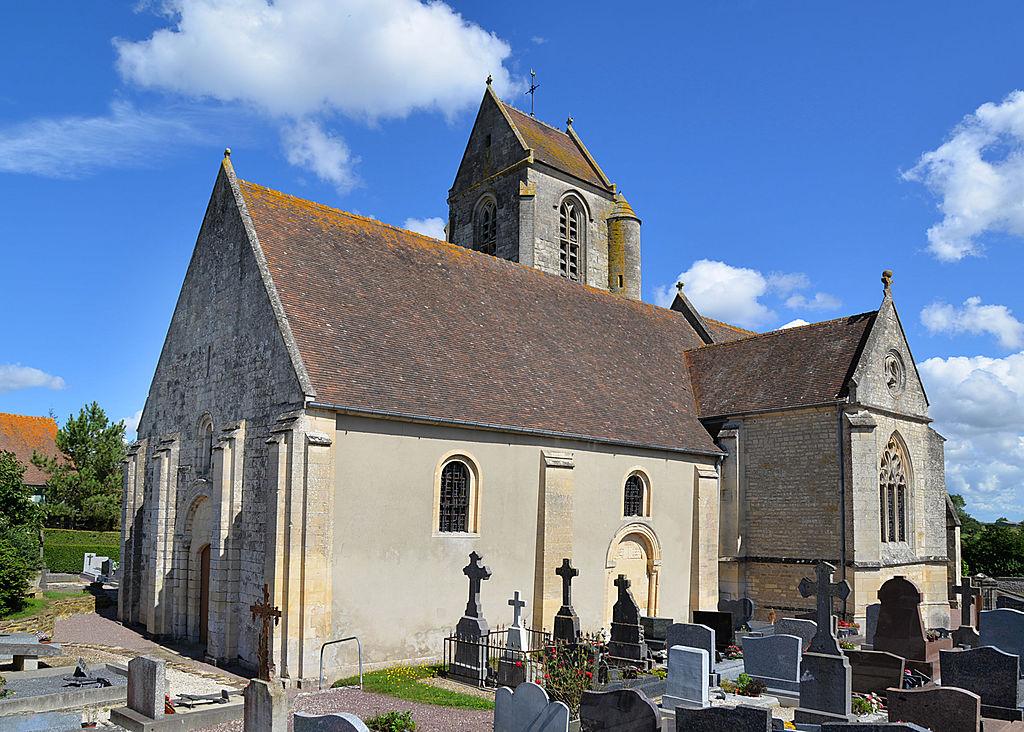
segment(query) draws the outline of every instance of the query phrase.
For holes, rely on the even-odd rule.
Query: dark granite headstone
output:
[[[682,707],[676,708],[676,721],[675,728],[677,732],[769,732],[772,728],[772,717],[770,709],[743,705],[735,707],[712,707],[704,709],[690,709]]]
[[[872,646],[874,650],[887,651],[908,659],[923,661],[935,661],[941,648],[952,648],[952,639],[933,641],[927,640],[921,618],[920,608],[921,594],[914,584],[902,576],[896,576],[884,583],[877,593],[881,604],[877,626]]]
[[[666,637],[667,629],[674,623],[672,618],[655,617],[641,616],[641,622],[644,632],[645,641],[652,650],[661,650],[666,648]]]
[[[867,606],[865,610],[866,616],[864,634],[865,644],[873,646],[875,634],[877,627],[879,612],[881,607],[880,603],[874,603]]]
[[[887,694],[888,716],[890,721],[910,722],[931,730],[940,730],[944,732],[980,732],[981,700],[977,694],[957,688],[932,686],[918,689],[890,689]]]
[[[1020,678],[1019,657],[1005,653],[991,646],[985,646],[968,650],[944,650],[940,652],[940,674],[943,686],[953,687],[977,693],[981,698],[983,716],[1003,720],[1023,720],[1024,716],[1020,708],[1024,703],[1024,685]]]
[[[800,705],[794,712],[794,722],[800,723],[820,724],[826,722],[854,721],[851,708],[852,690],[852,676],[849,661],[846,657],[808,652],[801,657],[800,698]]]
[[[727,612],[732,615],[733,629],[737,631],[743,628],[753,617],[755,609],[754,604],[749,598],[742,598],[738,599],[720,599],[718,605],[719,612]]]
[[[996,599],[996,609],[1014,609],[1024,611],[1024,599],[1019,598],[1006,595],[999,595]]]
[[[782,692],[792,696],[800,692],[800,667],[802,648],[802,642],[799,637],[788,635],[773,635],[759,638],[748,636],[744,637],[744,672],[768,686],[769,693]]]
[[[480,600],[481,582],[490,579],[492,573],[489,568],[482,564],[483,556],[474,551],[469,556],[469,564],[462,570],[469,580],[469,596],[464,616],[459,620],[455,632],[456,639],[455,658],[449,665],[449,674],[482,686],[488,673],[486,638],[489,632],[489,625],[483,616]]]
[[[891,687],[902,688],[905,669],[905,661],[902,657],[883,651],[861,650],[843,650],[850,662],[852,673],[852,691],[860,694],[875,693],[884,697],[887,689]]]
[[[572,605],[571,598],[571,582],[579,574],[579,570],[572,567],[569,558],[564,558],[562,563],[554,572],[562,579],[562,604],[554,619],[553,639],[557,642],[578,643],[581,635],[579,618]]]
[[[715,631],[716,650],[723,651],[735,643],[735,637],[731,614],[713,611],[693,611],[693,623],[706,626]]]
[[[984,646],[994,646],[1003,651],[1024,658],[1024,611],[1003,608],[1001,609],[982,611],[980,615],[980,643]]]
[[[864,723],[836,724],[828,723],[820,726],[820,732],[931,732],[915,724],[914,723],[899,723]]]
[[[817,632],[817,624],[812,620],[796,618],[784,618],[776,621],[773,627],[775,635],[794,635],[802,638],[802,649],[806,651]]]
[[[631,582],[621,573],[614,583],[618,590],[617,600],[613,607],[613,611],[608,652],[610,657],[646,665],[650,664],[650,652],[645,641],[643,628],[640,622],[640,612],[629,588]]]
[[[582,697],[580,707],[580,717],[582,730],[589,732],[611,731],[618,732],[661,732],[661,716],[658,707],[639,691],[632,689],[622,689],[609,692],[584,691]]]

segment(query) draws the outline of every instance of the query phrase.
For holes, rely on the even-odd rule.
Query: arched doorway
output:
[[[185,518],[182,536],[182,557],[185,583],[180,598],[179,611],[184,622],[179,632],[190,642],[206,645],[208,638],[212,584],[211,579],[211,566],[212,562],[211,539],[213,520],[212,503],[207,495],[201,493],[193,499]]]
[[[209,627],[209,603],[210,581],[210,545],[206,544],[200,551],[199,560],[200,569],[199,588],[199,641],[204,648],[207,644]]]
[[[631,524],[620,529],[610,544],[606,564],[606,597],[605,620],[610,623],[612,615],[612,609],[616,601],[618,592],[614,582],[618,575],[625,575],[631,582],[630,590],[642,614],[654,617],[658,611],[658,602],[661,556],[660,544],[652,529],[645,524]]]

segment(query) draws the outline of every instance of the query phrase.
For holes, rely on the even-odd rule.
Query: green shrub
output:
[[[52,572],[81,573],[85,553],[93,553],[99,556],[107,556],[116,561],[120,560],[120,533],[115,531],[108,532],[46,529],[44,535],[43,558],[47,569]]]
[[[401,712],[395,711],[389,711],[366,720],[367,727],[375,732],[413,732],[416,728],[416,724],[412,717],[410,712],[406,711]]]
[[[4,538],[0,538],[0,617],[19,611],[25,606],[32,569],[19,550]]]

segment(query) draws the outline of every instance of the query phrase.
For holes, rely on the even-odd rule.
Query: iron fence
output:
[[[535,681],[543,675],[541,653],[551,639],[547,631],[524,628],[498,628],[479,638],[458,636],[454,634],[444,639],[444,673],[450,679],[480,687],[509,686],[513,688],[526,681]]]

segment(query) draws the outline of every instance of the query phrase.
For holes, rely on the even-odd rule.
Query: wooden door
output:
[[[201,645],[206,646],[208,637],[209,601],[210,557],[210,546],[206,545],[200,552],[200,574],[199,633]]]

